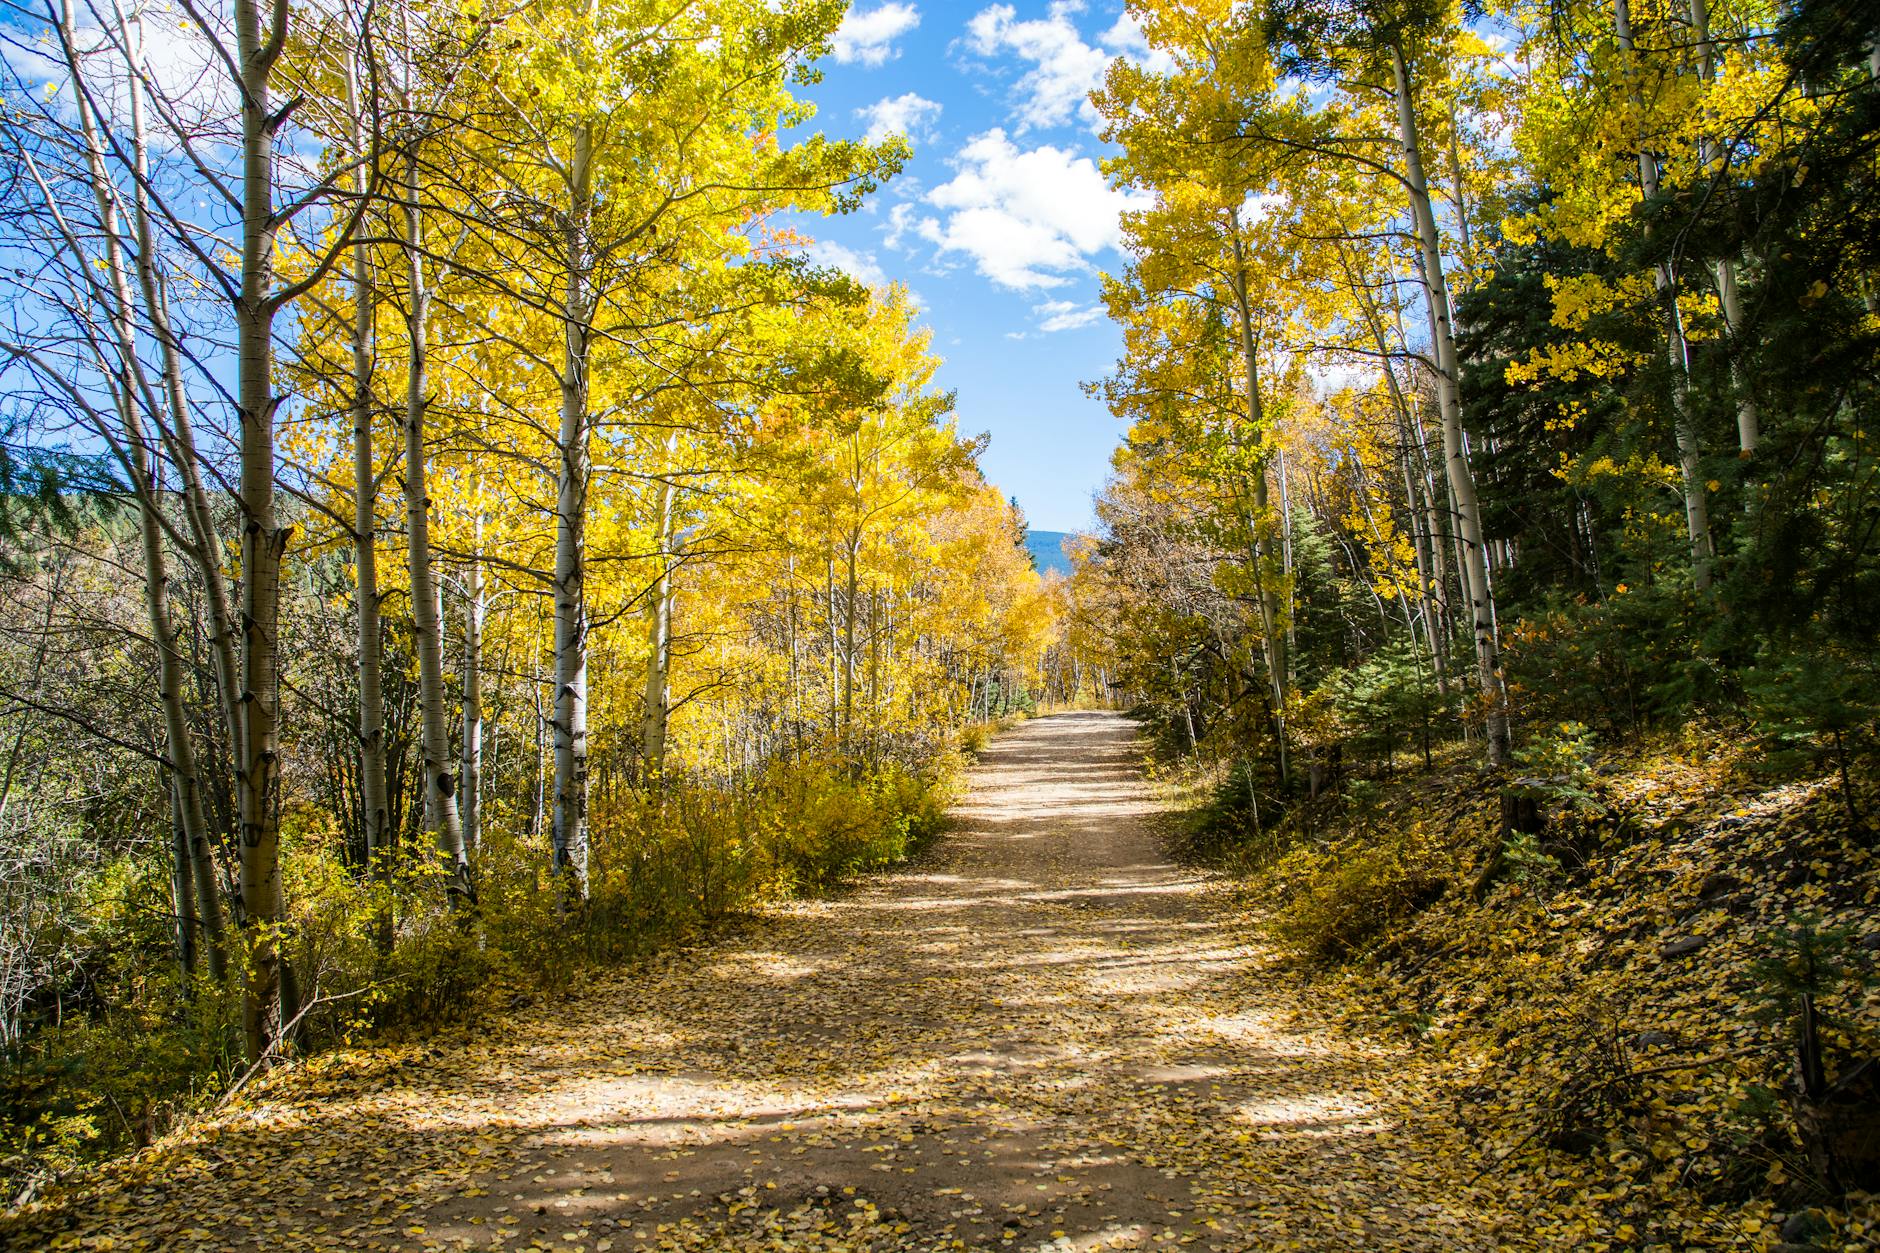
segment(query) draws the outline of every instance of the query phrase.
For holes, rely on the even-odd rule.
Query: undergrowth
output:
[[[1492,775],[1455,756],[1431,772],[1350,786],[1252,829],[1229,767],[1175,777],[1189,808],[1178,844],[1236,874],[1275,942],[1351,1030],[1401,1037],[1436,1061],[1447,1103],[1480,1150],[1475,1172],[1498,1176],[1535,1216],[1535,1233],[1566,1248],[1603,1240],[1614,1247],[1865,1247],[1880,1236],[1880,1120],[1872,1066],[1879,1053],[1880,871],[1864,813],[1880,812],[1873,768],[1781,778],[1751,744],[1708,727],[1602,754],[1582,727],[1568,724],[1537,734],[1507,776]],[[1820,1054],[1813,1097],[1801,1076],[1810,1032]]]
[[[938,754],[918,769],[891,763],[859,776],[846,762],[814,760],[779,766],[737,791],[686,786],[595,806],[588,899],[577,906],[549,874],[546,835],[528,835],[525,816],[492,811],[472,865],[479,896],[473,911],[447,910],[436,869],[419,854],[388,881],[371,881],[343,860],[343,840],[327,819],[304,811],[285,815],[283,863],[292,910],[282,935],[305,1005],[293,1042],[302,1053],[375,1035],[418,1033],[568,991],[598,968],[670,948],[771,900],[828,891],[850,876],[895,864],[923,848],[939,830],[965,757],[958,749]],[[143,1145],[214,1100],[243,1076],[238,982],[180,978],[173,957],[168,882],[126,860],[108,865],[81,884],[80,934],[39,937],[48,946],[79,953],[54,998],[32,1015],[35,1026],[0,1049],[0,1185],[10,1201],[79,1166]]]

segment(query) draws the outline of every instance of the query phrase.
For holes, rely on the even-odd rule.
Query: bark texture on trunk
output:
[[[586,500],[591,469],[590,452],[589,376],[592,329],[591,221],[593,212],[591,179],[592,134],[585,125],[576,131],[568,173],[570,199],[565,230],[566,273],[562,315],[564,336],[556,505],[556,551],[553,590],[555,619],[554,802],[552,825],[552,864],[570,901],[585,901],[588,887],[588,775],[587,700],[588,618],[585,591],[586,551]]]
[[[1510,748],[1507,703],[1500,669],[1497,634],[1474,476],[1465,445],[1458,384],[1458,364],[1440,238],[1423,169],[1414,103],[1408,70],[1400,47],[1391,47],[1406,182],[1420,246],[1437,367],[1435,372],[1442,425],[1444,456],[1461,549],[1464,594],[1470,605],[1479,687],[1485,707],[1485,730],[1489,764],[1499,766],[1507,762]]]
[[[351,332],[353,458],[354,462],[353,543],[356,578],[356,644],[358,656],[358,740],[361,837],[368,864],[368,874],[380,883],[389,882],[391,817],[387,772],[383,694],[383,641],[377,559],[377,466],[375,449],[373,380],[377,294],[372,281],[370,247],[362,242],[352,250],[352,283],[355,306]],[[365,150],[353,65],[349,57],[346,83],[356,149]],[[383,948],[390,942],[389,916],[380,921],[378,940]],[[363,196],[367,190],[365,172],[359,172],[356,191]]]
[[[473,555],[465,575],[465,632],[462,672],[460,807],[464,847],[468,855],[475,856],[480,843],[481,787],[483,768],[484,715],[481,676],[485,594],[481,561]],[[482,526],[480,514],[475,529],[477,545],[481,544]]]
[[[1670,394],[1687,530],[1690,563],[1694,585],[1702,592],[1711,586],[1713,555],[1708,518],[1707,485],[1701,471],[1701,446],[1690,410],[1690,352],[1678,300],[1678,274],[1668,263],[1661,263],[1654,268],[1654,282],[1665,311],[1666,357],[1671,373]],[[1635,111],[1643,108],[1634,68],[1635,46],[1628,0],[1614,0],[1614,29],[1630,101]],[[1660,177],[1657,156],[1641,142],[1637,155],[1642,199],[1649,202],[1660,194]]]
[[[101,432],[119,452],[136,496],[146,615],[157,671],[157,701],[165,730],[166,774],[175,831],[172,874],[178,917],[179,956],[186,973],[194,968],[198,925],[202,924],[211,973],[219,979],[226,969],[214,877],[206,868],[207,909],[195,897],[195,856],[209,856],[209,829],[199,767],[182,697],[186,664],[171,603],[171,585],[158,468],[142,405],[156,400],[138,353],[135,300],[122,244],[119,192],[106,167],[101,137],[85,91],[76,91],[76,106],[103,253],[100,260],[108,288],[108,318],[118,362],[113,389],[120,432]],[[66,0],[61,15],[69,33],[76,30],[72,5]],[[81,69],[75,60],[68,66],[75,77]]]
[[[419,665],[420,751],[426,823],[433,836],[447,879],[447,890],[454,904],[474,900],[457,799],[457,785],[445,711],[442,627],[438,586],[429,534],[428,453],[425,440],[428,403],[427,278],[424,265],[418,165],[414,156],[406,164],[403,244],[407,263],[407,379],[404,440],[408,562],[415,648]]]
[[[241,596],[240,733],[236,748],[239,837],[238,913],[249,938],[248,976],[244,1001],[244,1034],[249,1057],[258,1060],[275,1046],[281,1028],[297,1011],[292,975],[283,958],[283,906],[279,861],[281,759],[279,741],[279,622],[281,569],[291,530],[280,522],[276,507],[276,413],[279,401],[273,386],[272,332],[278,305],[276,286],[277,219],[274,193],[275,130],[272,77],[286,40],[289,8],[284,0],[235,0],[233,12],[241,92],[241,166],[240,283],[235,303],[237,396],[240,466],[237,492],[241,531]]]
[[[1268,691],[1275,741],[1276,765],[1282,790],[1290,790],[1290,751],[1286,701],[1289,670],[1287,635],[1276,593],[1272,585],[1266,529],[1268,525],[1269,503],[1265,455],[1260,455],[1247,477],[1252,501],[1246,518],[1261,626],[1262,649],[1269,679]],[[1238,334],[1243,358],[1247,422],[1253,441],[1266,440],[1266,417],[1260,392],[1256,337],[1238,214],[1229,216],[1235,269],[1233,280]]]
[[[74,93],[100,229],[111,328],[121,368],[113,372],[120,433],[100,432],[122,456],[137,499],[148,621],[157,661],[157,698],[164,725],[174,836],[173,890],[178,894],[179,956],[192,970],[198,950],[206,953],[210,973],[219,980],[227,973],[224,919],[202,772],[182,700],[187,663],[172,606],[165,534],[174,534],[182,548],[204,568],[215,634],[226,640],[226,606],[215,598],[222,586],[205,506],[197,512],[202,496],[193,446],[178,448],[165,426],[165,406],[185,438],[189,432],[180,357],[170,334],[155,263],[155,240],[148,209],[147,148],[141,86],[135,73],[127,76],[127,101],[131,126],[133,262],[148,322],[160,343],[161,391],[151,385],[138,353],[137,308],[122,242],[121,193],[108,175],[98,122],[85,91]],[[195,490],[183,498],[189,531],[173,531],[162,514],[159,445],[173,453],[184,482]],[[69,70],[76,80],[79,74],[74,6],[68,0],[60,6]],[[135,70],[141,61],[141,28],[133,21],[120,28],[121,45]],[[227,666],[218,666],[218,694],[223,711],[233,710]]]
[[[196,445],[179,338],[172,328],[165,286],[161,278],[157,243],[150,210],[149,142],[147,133],[142,76],[150,73],[143,63],[141,15],[130,17],[129,28],[121,32],[132,72],[125,77],[124,90],[131,125],[132,205],[137,252],[136,269],[148,328],[160,351],[164,414],[153,414],[159,439],[179,479],[182,506],[189,535],[188,555],[203,577],[216,689],[232,754],[240,736],[238,638],[223,561],[221,540],[202,475],[202,461]]]

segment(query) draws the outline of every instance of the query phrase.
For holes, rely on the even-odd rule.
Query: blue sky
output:
[[[1121,425],[1078,386],[1102,376],[1114,362],[1119,338],[1098,304],[1097,273],[1120,267],[1116,219],[1129,201],[1107,187],[1096,164],[1105,151],[1087,97],[1114,56],[1148,57],[1148,49],[1118,0],[986,4],[915,0],[857,0],[839,32],[821,84],[807,92],[821,110],[815,125],[835,136],[907,134],[915,157],[859,214],[805,225],[817,240],[811,255],[870,282],[901,281],[917,295],[943,365],[938,382],[957,392],[959,429],[992,435],[982,464],[990,480],[1019,499],[1034,529],[1075,531],[1091,525],[1091,496],[1103,484]]]

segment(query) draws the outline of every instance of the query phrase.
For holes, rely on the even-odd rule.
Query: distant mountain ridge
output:
[[[1063,548],[1064,541],[1070,538],[1072,533],[1052,531],[1032,530],[1027,535],[1026,546],[1035,567],[1042,574],[1055,570],[1066,575],[1071,572],[1071,563]]]

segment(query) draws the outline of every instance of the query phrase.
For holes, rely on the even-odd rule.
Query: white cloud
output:
[[[879,66],[899,54],[892,42],[919,25],[920,15],[916,5],[891,0],[865,12],[858,8],[851,8],[833,35],[832,52],[837,61],[843,63],[859,62],[868,66]]]
[[[890,282],[873,253],[858,251],[829,240],[817,240],[807,248],[806,255],[815,264],[842,270],[858,281],[872,287],[886,287]]]
[[[909,231],[917,229],[916,216],[917,210],[911,203],[897,203],[890,208],[887,225],[883,229],[885,247],[900,248]]]
[[[1100,320],[1104,315],[1104,309],[1100,304],[1080,305],[1074,302],[1053,300],[1033,307],[1033,312],[1043,319],[1039,324],[1039,330],[1048,333],[1081,328]]]
[[[911,141],[931,138],[933,131],[933,124],[943,110],[941,105],[910,91],[899,96],[884,98],[871,105],[855,110],[855,116],[868,122],[865,138],[870,143],[878,142],[892,134],[906,135]]]
[[[874,251],[853,249],[833,241],[816,240],[807,247],[805,254],[814,264],[841,270],[857,281],[871,288],[887,288],[898,283],[909,308],[916,316],[928,308],[927,301],[918,291],[885,273]]]
[[[1133,14],[1125,11],[1100,38],[1101,44],[1115,55],[1125,57],[1156,73],[1170,73],[1177,68],[1174,58],[1162,49],[1153,47]]]
[[[1017,106],[1020,133],[1033,128],[1063,125],[1076,114],[1091,122],[1095,115],[1086,98],[1091,90],[1100,85],[1111,56],[1085,42],[1069,16],[1083,8],[1077,0],[1055,0],[1044,19],[1018,21],[1012,4],[995,4],[977,13],[967,24],[967,45],[976,53],[989,57],[1012,55],[1033,64],[1018,82],[1021,99]]]
[[[891,216],[891,243],[897,243],[909,228],[943,252],[956,251],[970,255],[980,273],[1001,286],[1018,290],[1053,288],[1069,282],[1065,275],[1089,270],[1088,257],[1120,242],[1119,214],[1146,206],[1146,197],[1110,189],[1093,159],[1050,145],[1021,150],[997,128],[974,137],[953,159],[956,177],[928,193],[924,199],[944,217]]]
[[[1152,49],[1138,22],[1126,12],[1092,43],[1086,41],[1071,18],[1085,8],[1082,0],[1054,0],[1044,18],[1020,21],[1012,4],[996,3],[975,14],[967,24],[966,47],[983,57],[1013,56],[1032,65],[1018,80],[1018,132],[1067,124],[1074,117],[1093,127],[1099,119],[1088,100],[1089,93],[1102,85],[1106,69],[1115,57],[1127,57],[1162,73],[1175,67],[1168,54]]]

